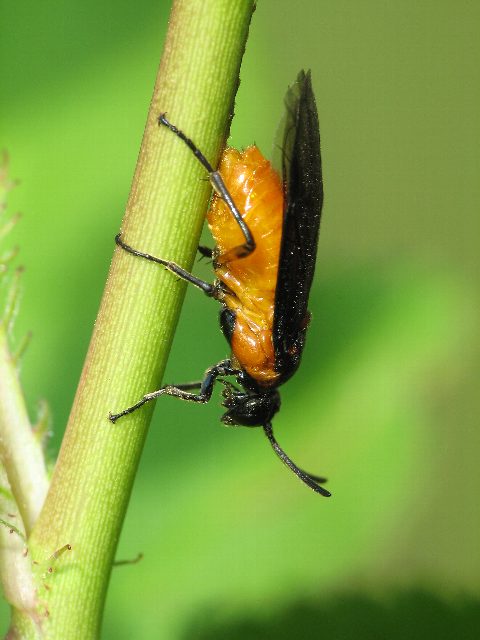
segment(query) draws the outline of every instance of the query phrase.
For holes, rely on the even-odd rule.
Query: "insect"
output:
[[[243,152],[229,147],[224,151],[218,171],[214,169],[194,143],[162,114],[158,119],[159,125],[166,127],[188,146],[208,173],[214,192],[207,218],[216,245],[213,251],[200,247],[201,253],[212,258],[216,279],[213,284],[202,281],[176,264],[137,250],[125,243],[120,234],[116,238],[116,243],[127,252],[159,264],[221,303],[220,326],[231,347],[231,357],[209,368],[200,382],[166,386],[146,395],[135,404],[108,417],[113,422],[163,394],[194,402],[209,402],[217,379],[224,385],[222,406],[227,409],[221,419],[224,424],[262,428],[276,454],[306,485],[323,496],[331,495],[322,485],[326,480],[302,470],[290,459],[276,441],[272,428],[272,419],[280,407],[279,388],[298,370],[310,319],[307,305],[315,266],[323,193],[318,116],[309,72],[301,71],[285,98],[286,114],[281,143],[283,175],[277,173],[256,146],[247,147]],[[237,384],[227,381],[227,377],[233,377]]]

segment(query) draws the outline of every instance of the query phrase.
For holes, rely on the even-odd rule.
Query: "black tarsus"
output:
[[[292,470],[295,474],[301,480],[314,491],[326,497],[330,497],[331,493],[319,484],[319,480],[324,481],[325,479],[310,475],[298,468],[278,444],[273,434],[273,431],[271,423],[266,423],[263,427],[265,433],[273,449],[282,462]]]
[[[256,245],[251,232],[237,208],[226,186],[220,173],[214,169],[193,141],[189,138],[166,118],[166,114],[163,113],[158,116],[158,124],[165,126],[184,142],[194,154],[197,159],[208,172],[211,184],[216,193],[226,204],[240,228],[245,238],[245,243],[233,248],[216,258],[217,264],[224,264],[236,259],[242,258],[247,256],[254,251]]]
[[[158,116],[157,120],[159,125],[164,125],[178,137],[188,146],[195,156],[204,167],[209,174],[216,173],[212,166],[205,157],[196,144],[166,118],[166,113],[163,113]]]
[[[218,376],[226,376],[238,374],[239,371],[232,368],[230,359],[226,359],[211,367],[207,370],[202,381],[188,383],[176,385],[167,385],[156,391],[144,395],[142,399],[133,405],[116,414],[109,413],[110,422],[114,423],[121,417],[130,414],[148,402],[157,398],[162,395],[167,395],[179,398],[183,400],[202,403],[206,403],[210,400],[213,390],[215,382]],[[199,388],[199,394],[191,393],[188,391]]]
[[[213,258],[214,250],[209,247],[203,245],[199,245],[198,247],[198,251],[201,255],[201,256],[200,260],[202,257],[212,260]]]
[[[192,284],[203,291],[208,297],[215,297],[217,290],[215,286],[200,279],[194,276],[174,262],[162,259],[154,256],[150,254],[139,251],[124,242],[121,238],[121,233],[116,235],[115,240],[116,244],[128,252],[136,256],[141,257],[161,265],[178,276],[182,279]]]

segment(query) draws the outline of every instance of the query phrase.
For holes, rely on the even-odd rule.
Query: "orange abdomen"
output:
[[[255,240],[256,248],[248,257],[233,260],[225,264],[216,264],[216,277],[227,286],[230,293],[225,294],[224,304],[234,312],[236,319],[234,331],[231,341],[232,353],[241,368],[263,386],[273,386],[278,376],[275,370],[275,360],[272,336],[275,296],[283,221],[283,192],[281,179],[256,146],[250,146],[242,152],[227,147],[222,157],[219,169],[226,186]],[[237,223],[223,201],[215,195],[206,218],[217,246],[218,256],[244,243],[245,239]]]

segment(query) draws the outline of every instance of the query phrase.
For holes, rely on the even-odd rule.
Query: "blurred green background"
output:
[[[259,0],[243,65],[230,144],[244,146],[255,140],[268,155],[281,114],[284,91],[301,67],[311,67],[320,116],[326,197],[316,278],[311,298],[312,322],[301,372],[283,389],[283,409],[274,423],[279,442],[301,466],[327,475],[334,496],[326,501],[306,489],[276,460],[261,431],[222,428],[218,398],[207,407],[190,406],[167,399],[161,402],[162,424],[153,419],[117,556],[145,555],[142,563],[113,570],[102,637],[110,639],[391,638],[477,638],[480,631],[479,389],[478,291],[479,249],[479,4],[466,0],[383,1]],[[33,416],[39,399],[48,398],[54,417],[53,458],[60,443],[91,332],[132,177],[168,19],[170,2],[93,0],[10,3],[2,0],[0,145],[10,153],[12,174],[22,182],[11,196],[11,211],[20,210],[24,217],[7,242],[20,245],[25,289],[15,335],[31,330],[34,336],[21,372]],[[165,381],[189,381],[228,353],[219,330],[215,305],[194,291],[188,294]],[[2,607],[0,632],[8,626],[8,610]],[[198,265],[197,272],[211,278],[208,265]]]

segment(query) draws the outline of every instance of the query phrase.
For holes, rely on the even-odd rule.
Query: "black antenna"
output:
[[[275,452],[285,465],[289,467],[297,476],[301,480],[314,491],[326,497],[330,497],[332,494],[318,483],[326,481],[322,478],[310,475],[296,466],[279,445],[274,437],[271,423],[269,422],[262,426],[266,435]]]

